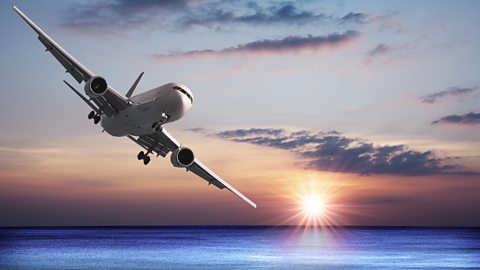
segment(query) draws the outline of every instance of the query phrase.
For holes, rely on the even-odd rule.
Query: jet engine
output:
[[[171,157],[171,161],[173,166],[176,167],[181,167],[185,168],[191,166],[194,161],[194,155],[192,150],[188,148],[184,147],[181,147],[172,152]]]
[[[108,85],[106,81],[103,77],[97,76],[96,76],[90,79],[85,85],[85,91],[88,96],[101,96],[107,91]]]

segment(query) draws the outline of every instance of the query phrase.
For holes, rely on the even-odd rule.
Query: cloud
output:
[[[351,12],[340,18],[339,22],[342,24],[347,23],[355,23],[362,24],[367,22],[368,16],[365,14],[363,13],[359,13]]]
[[[367,53],[368,56],[373,57],[377,56],[382,55],[391,51],[391,48],[387,46],[384,44],[379,44],[373,49]]]
[[[443,117],[438,120],[432,122],[432,124],[446,124],[444,123],[451,124],[474,125],[479,124],[480,124],[480,113],[471,112],[466,114],[460,115],[450,115]]]
[[[186,0],[164,0],[160,1],[150,0],[131,1],[127,0],[115,0],[111,1],[99,1],[86,4],[76,4],[71,6],[67,12],[68,17],[65,17],[63,26],[69,28],[91,32],[110,30],[114,29],[123,30],[148,24],[153,22],[159,15],[163,15],[171,13],[175,14],[176,11],[183,10],[187,7],[190,1]]]
[[[322,132],[313,132],[305,130],[290,132],[283,129],[269,129],[254,128],[230,130],[214,133],[217,137],[230,141],[247,143],[287,150],[299,156],[301,164],[306,168],[321,171],[328,171],[354,173],[365,175],[376,174],[400,175],[407,176],[449,174],[478,174],[474,172],[459,171],[460,165],[444,164],[452,158],[448,157],[442,158],[436,156],[433,151],[417,151],[409,149],[404,145],[390,145],[378,146],[360,139],[347,137],[336,131]],[[203,129],[195,129],[194,131],[204,134],[213,134]]]
[[[363,24],[368,16],[364,14],[351,12],[342,17],[329,14],[316,12],[303,7],[297,2],[267,2],[243,1],[228,1],[164,0],[160,1],[150,0],[131,1],[127,0],[101,0],[88,3],[71,5],[64,20],[64,27],[88,32],[109,31],[122,31],[139,28],[176,30],[197,26],[213,28],[234,25],[265,26],[272,25],[299,26],[316,23],[356,23]]]
[[[477,87],[467,88],[454,87],[451,87],[446,90],[428,95],[420,97],[419,100],[420,102],[425,103],[432,104],[438,101],[438,99],[453,97],[459,97],[467,95],[479,89]]]
[[[338,47],[353,41],[359,37],[361,33],[351,30],[341,34],[335,33],[324,36],[292,36],[281,39],[264,39],[219,50],[196,50],[170,54],[154,54],[152,58],[159,59],[183,57],[208,56],[219,56],[237,53],[275,53],[309,51],[317,51],[322,49]]]
[[[374,196],[370,195],[363,197],[359,196],[352,198],[349,199],[348,202],[353,205],[377,205],[396,204],[403,203],[412,201],[412,198],[396,196],[388,195],[390,196]]]
[[[225,6],[225,2],[211,2],[202,6],[194,12],[190,13],[180,22],[185,26],[201,25],[204,26],[212,26],[229,23],[234,24],[268,25],[275,24],[289,24],[302,25],[327,19],[329,19],[328,15],[305,10],[301,10],[293,3],[270,3],[270,6],[262,7],[254,2],[249,2],[243,6],[248,8],[246,10],[241,8],[229,8]]]

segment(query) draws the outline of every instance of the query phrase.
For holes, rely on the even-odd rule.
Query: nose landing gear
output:
[[[167,122],[170,116],[163,111],[161,115],[161,118],[159,122],[155,122],[152,124],[152,128],[154,132],[158,132],[161,127],[161,125]]]
[[[159,130],[161,126],[161,123],[157,122],[156,122],[152,124],[152,128],[154,132],[160,131]]]

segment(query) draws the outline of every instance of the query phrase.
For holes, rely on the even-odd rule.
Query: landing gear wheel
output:
[[[96,115],[94,118],[94,124],[98,124],[100,122],[101,118],[100,116]]]
[[[92,111],[88,114],[88,119],[93,119],[95,117],[95,113],[96,112]]]
[[[144,156],[143,161],[145,166],[146,165],[150,162],[150,157],[148,156]]]
[[[139,152],[137,156],[138,160],[140,160],[144,159],[145,155],[143,151]]]

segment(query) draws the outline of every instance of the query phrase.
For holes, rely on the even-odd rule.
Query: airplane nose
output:
[[[190,99],[191,98],[188,98],[186,94],[179,91],[176,91],[180,102],[181,102],[181,105],[183,108],[188,110],[191,107],[192,103]]]
[[[185,111],[190,109],[192,107],[192,103],[190,99],[184,95],[182,98],[183,106],[183,107],[185,110]]]
[[[171,114],[176,115],[178,114],[180,117],[184,115],[191,107],[191,102],[189,98],[184,94],[179,91],[175,91],[171,93],[171,101],[170,108]]]

